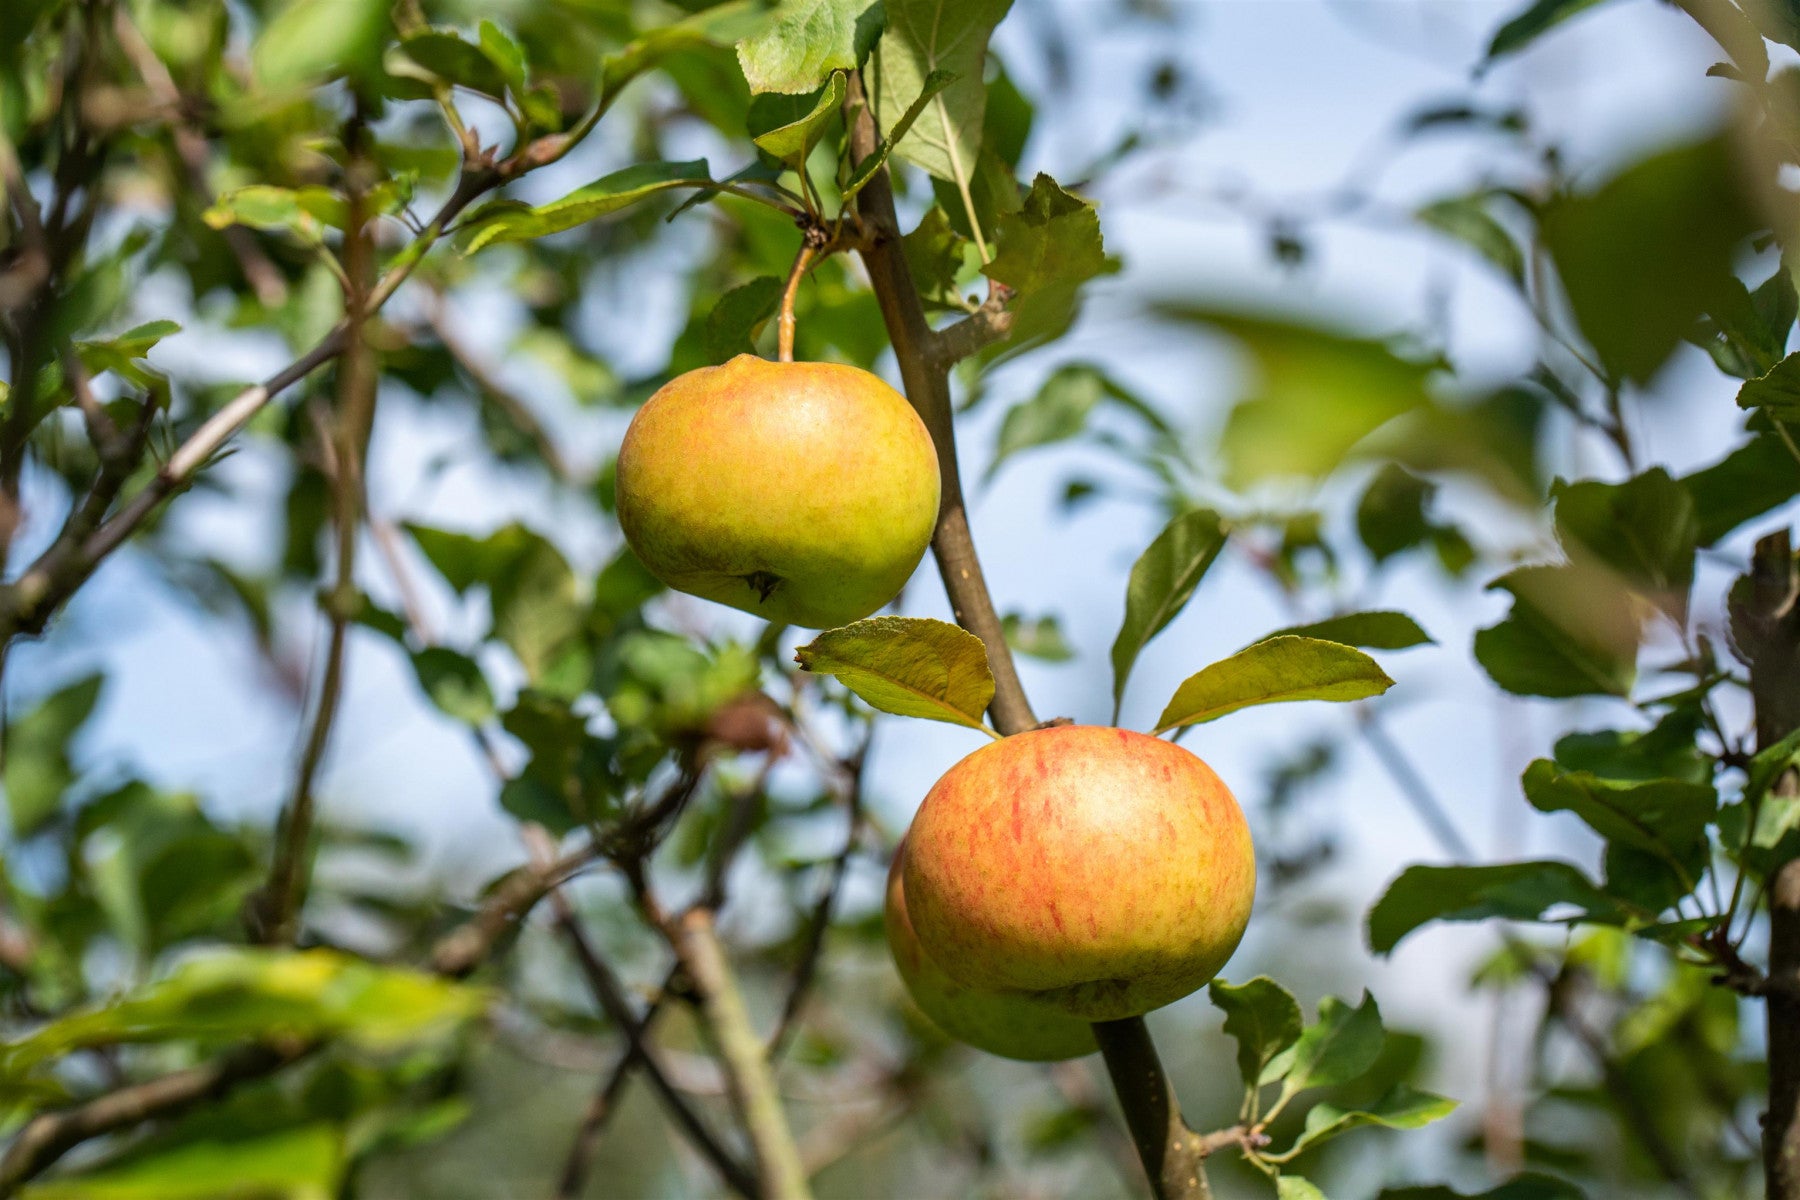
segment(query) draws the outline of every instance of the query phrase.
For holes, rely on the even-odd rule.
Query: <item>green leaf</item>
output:
[[[1746,522],[1781,505],[1800,494],[1800,457],[1777,432],[1761,433],[1717,463],[1684,476],[1681,481],[1694,501],[1697,544],[1708,548]]]
[[[1641,385],[1653,377],[1702,314],[1728,303],[1736,278],[1732,271],[1738,245],[1761,223],[1737,184],[1738,168],[1727,138],[1718,137],[1658,153],[1629,167],[1594,192],[1552,202],[1543,216],[1544,239],[1554,257],[1578,325],[1609,371]]]
[[[387,0],[287,0],[266,23],[252,50],[252,61],[258,80],[270,90],[286,90],[343,74],[367,78],[378,72],[381,48],[391,30]]]
[[[875,151],[856,164],[840,192],[840,203],[846,204],[857,195],[886,163],[892,152],[896,141],[903,138],[933,98],[957,79],[953,72],[934,70],[924,80],[919,94],[886,133]]]
[[[1427,380],[1434,364],[1404,360],[1382,343],[1299,324],[1181,306],[1165,306],[1158,310],[1167,317],[1218,329],[1240,343],[1253,357],[1259,382],[1250,396],[1234,407],[1219,441],[1229,484],[1242,487],[1270,477],[1320,478],[1334,470],[1360,441],[1392,419],[1428,404]]]
[[[882,30],[882,6],[879,0],[781,0],[761,30],[737,43],[738,60],[752,93],[806,94],[820,89],[833,71],[853,71],[860,65]]]
[[[597,822],[608,814],[621,790],[608,744],[588,732],[586,718],[575,712],[566,698],[526,688],[502,719],[502,727],[525,746],[531,755],[525,767],[501,789],[500,806],[520,819],[539,822],[559,836],[587,822]],[[703,656],[683,645],[701,664],[704,671]],[[619,701],[621,689],[616,689],[608,704]],[[643,688],[636,687],[629,694],[642,697]]]
[[[310,243],[318,243],[326,226],[341,228],[347,221],[347,207],[343,198],[323,187],[293,189],[264,185],[250,185],[222,194],[203,215],[205,222],[214,229],[223,229],[234,224],[260,229],[289,232]]]
[[[367,1048],[389,1050],[448,1031],[482,1013],[488,999],[483,991],[410,969],[380,966],[333,950],[218,949],[188,959],[165,978],[112,1002],[55,1019],[23,1037],[0,1045],[0,1077],[15,1078],[80,1048],[127,1043],[258,1040],[276,1038],[342,1038]]]
[[[507,86],[523,99],[526,94],[528,78],[528,65],[525,49],[512,35],[489,19],[483,18],[478,25],[478,39],[481,50],[499,71]]]
[[[1048,174],[1038,174],[1019,211],[1002,216],[997,233],[997,249],[992,260],[981,269],[983,274],[1023,295],[1071,289],[1114,268],[1105,255],[1097,211],[1092,204],[1063,190]]]
[[[1501,271],[1517,286],[1523,286],[1525,275],[1524,253],[1510,231],[1492,216],[1487,207],[1488,195],[1478,194],[1445,198],[1420,208],[1415,215],[1423,224],[1465,244]]]
[[[680,52],[698,47],[727,45],[765,29],[769,18],[763,6],[755,0],[729,0],[703,10],[675,23],[648,30],[624,48],[605,57],[601,65],[601,96],[610,102],[622,88],[638,76]],[[792,89],[803,92],[814,90],[823,83],[824,71],[811,85]]]
[[[410,34],[401,40],[400,48],[406,56],[430,73],[447,82],[496,99],[505,96],[508,72],[489,55],[483,46],[466,41],[452,28],[434,27]]]
[[[784,286],[782,279],[771,276],[761,276],[729,290],[720,298],[707,318],[703,333],[705,352],[711,364],[721,364],[738,355],[755,353],[754,341],[768,321],[777,315]]]
[[[1255,644],[1194,674],[1182,683],[1157,722],[1157,734],[1182,726],[1207,722],[1251,705],[1308,700],[1349,701],[1365,699],[1385,692],[1394,683],[1367,654],[1337,643],[1304,637],[1281,636]]]
[[[4,763],[0,770],[15,836],[24,838],[39,830],[56,814],[76,777],[69,750],[71,741],[93,711],[103,685],[103,676],[93,673],[49,695],[23,716],[12,718],[6,731]]]
[[[1354,1008],[1332,995],[1320,999],[1317,1021],[1306,1027],[1290,1049],[1282,1053],[1264,1070],[1262,1083],[1282,1079],[1282,1095],[1292,1095],[1310,1088],[1335,1086],[1359,1078],[1375,1064],[1387,1039],[1375,999],[1365,991],[1361,1004]]]
[[[1082,362],[1061,366],[1049,376],[1034,396],[1013,406],[1002,420],[994,455],[985,476],[991,479],[1007,459],[1022,451],[1071,439],[1083,432],[1089,416],[1107,394],[1108,381],[1099,368]]]
[[[487,584],[493,621],[492,633],[514,652],[532,682],[542,687],[553,670],[566,665],[565,656],[577,647],[585,617],[576,598],[576,581],[566,560],[553,544],[517,522],[502,528],[484,538],[412,525],[407,526],[427,558],[459,594],[476,585]]]
[[[1075,658],[1075,653],[1068,643],[1057,618],[1051,614],[1028,620],[1019,613],[1007,613],[1002,620],[1003,634],[1009,646],[1017,653],[1048,662],[1065,662]]]
[[[509,201],[493,202],[469,216],[466,227],[473,230],[464,252],[471,255],[494,243],[536,239],[570,229],[602,216],[616,212],[664,191],[689,187],[705,188],[714,185],[704,159],[687,162],[644,162],[619,170],[548,204],[531,208]]]
[[[1557,765],[1567,771],[1588,772],[1603,779],[1622,782],[1644,782],[1667,778],[1694,784],[1709,784],[1713,778],[1713,761],[1696,746],[1696,736],[1702,718],[1696,705],[1674,708],[1648,732],[1604,730],[1566,734],[1555,743],[1554,756]]]
[[[1627,782],[1608,780],[1584,771],[1565,771],[1549,760],[1539,758],[1528,767],[1522,779],[1524,793],[1533,806],[1542,812],[1571,811],[1607,840],[1622,843],[1648,853],[1689,863],[1697,857],[1702,871],[1706,854],[1706,830],[1717,808],[1717,796],[1712,786],[1673,779]]]
[[[1210,509],[1197,509],[1174,518],[1135,562],[1128,581],[1123,622],[1111,648],[1113,672],[1113,721],[1117,721],[1125,686],[1132,667],[1145,645],[1179,613],[1225,545],[1227,534],[1220,516]]]
[[[1779,263],[1768,278],[1753,291],[1734,277],[1725,290],[1724,301],[1709,309],[1689,334],[1689,340],[1707,350],[1721,370],[1740,379],[1749,380],[1767,373],[1787,355],[1786,347],[1800,309],[1800,292],[1796,291],[1794,278],[1785,263]]]
[[[880,711],[954,723],[986,731],[982,716],[994,696],[994,683],[982,640],[955,625],[929,619],[882,616],[821,633],[813,642],[798,649],[795,660],[807,671],[834,675],[858,696]]]
[[[1659,466],[1619,484],[1591,481],[1558,485],[1552,488],[1557,530],[1564,545],[1572,551],[1578,547],[1610,567],[1679,621],[1685,616],[1693,576],[1699,529],[1691,493]]]
[[[472,725],[482,724],[496,715],[494,697],[479,666],[469,657],[443,647],[430,647],[413,654],[413,663],[423,689],[436,706],[449,716]]]
[[[1232,985],[1216,979],[1209,986],[1209,997],[1213,1005],[1225,1013],[1224,1032],[1237,1041],[1237,1060],[1242,1080],[1249,1089],[1264,1083],[1264,1073],[1271,1061],[1294,1044],[1302,1036],[1303,1020],[1299,1006],[1290,993],[1267,976],[1259,976],[1241,985]]]
[[[1495,918],[1540,922],[1552,910],[1572,905],[1579,915],[1552,920],[1579,920],[1610,924],[1620,922],[1627,914],[1573,865],[1555,861],[1536,861],[1480,866],[1413,866],[1404,871],[1370,910],[1367,920],[1368,942],[1375,953],[1386,955],[1410,932],[1431,921],[1477,921]]]
[[[1298,636],[1369,649],[1400,650],[1424,644],[1432,644],[1432,640],[1410,616],[1397,611],[1371,611],[1346,614],[1310,624],[1295,626],[1279,630],[1260,640],[1264,641],[1283,636]]]
[[[164,1147],[135,1148],[122,1159],[70,1177],[32,1184],[21,1194],[24,1200],[219,1200],[223,1197],[254,1197],[258,1200],[330,1200],[340,1194],[348,1161],[343,1130],[332,1122],[318,1122],[267,1132],[247,1130],[236,1136],[220,1133]]]
[[[963,186],[972,181],[981,147],[986,103],[985,67],[990,34],[1011,6],[1011,0],[886,0],[887,29],[871,62],[875,69],[871,94],[880,127],[898,155],[936,177]],[[927,90],[932,75],[941,71],[955,78],[929,99],[926,112],[897,138],[894,133],[904,115]]]
[[[1377,1200],[1583,1200],[1583,1194],[1579,1188],[1562,1180],[1535,1173],[1525,1173],[1493,1189],[1477,1194],[1466,1195],[1443,1185],[1390,1188],[1381,1192]]]
[[[1328,1103],[1317,1104],[1307,1114],[1303,1133],[1281,1158],[1291,1158],[1318,1144],[1358,1127],[1373,1125],[1396,1129],[1417,1129],[1449,1115],[1458,1106],[1456,1101],[1432,1093],[1416,1090],[1405,1084],[1397,1084],[1367,1109],[1347,1109]]]
[[[1603,2],[1603,0],[1536,0],[1531,5],[1501,27],[1495,35],[1488,48],[1487,57],[1491,60],[1522,49],[1548,30],[1576,15]]]
[[[1276,1180],[1277,1200],[1328,1200],[1324,1192],[1318,1187],[1302,1177],[1290,1175],[1282,1175]]]
[[[1782,358],[1764,373],[1745,382],[1738,391],[1737,402],[1740,408],[1764,410],[1772,420],[1784,422],[1800,422],[1800,352]]]
[[[1509,591],[1515,600],[1508,618],[1475,634],[1474,647],[1477,660],[1500,687],[1516,694],[1559,697],[1591,695],[1629,696],[1635,677],[1639,625],[1623,589],[1611,574],[1593,566],[1573,563],[1564,566],[1519,568],[1488,586]]]
[[[958,289],[958,281],[970,252],[971,243],[955,229],[944,208],[935,205],[927,211],[917,227],[902,237],[902,249],[922,298],[928,307],[963,311],[962,298]]]
[[[1426,511],[1437,486],[1396,464],[1384,464],[1372,478],[1358,503],[1355,520],[1359,537],[1378,564],[1427,540],[1433,530]]]
[[[751,103],[749,127],[755,146],[798,171],[833,119],[839,115],[846,89],[845,74],[834,71],[824,88],[795,102],[792,98],[777,94],[759,96]]]

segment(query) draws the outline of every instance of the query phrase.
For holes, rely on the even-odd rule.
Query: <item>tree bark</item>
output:
[[[1800,727],[1800,615],[1795,611],[1800,585],[1789,532],[1785,531],[1760,539],[1755,548],[1750,573],[1735,586],[1730,603],[1733,634],[1749,664],[1758,746],[1765,750]],[[1800,1200],[1800,995],[1775,986],[1766,997],[1769,1099],[1762,1123],[1766,1200]],[[1770,916],[1769,978],[1773,981],[1793,980],[1800,971],[1800,858],[1781,864],[1768,881]],[[1792,798],[1800,794],[1800,774],[1790,768],[1771,787],[1772,797]]]

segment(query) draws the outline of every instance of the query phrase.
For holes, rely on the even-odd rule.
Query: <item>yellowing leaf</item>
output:
[[[1281,636],[1251,646],[1192,675],[1179,688],[1157,723],[1157,733],[1187,725],[1206,722],[1246,707],[1268,703],[1307,700],[1354,701],[1382,694],[1393,682],[1370,657],[1346,645],[1304,637]]]
[[[836,676],[846,687],[880,711],[953,723],[987,731],[981,717],[995,694],[985,646],[980,639],[957,626],[937,620],[886,616],[871,618],[825,632],[795,653],[797,662],[808,671]]]

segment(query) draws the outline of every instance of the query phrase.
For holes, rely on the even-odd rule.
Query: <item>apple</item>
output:
[[[907,836],[903,892],[922,951],[957,983],[982,991],[1031,998],[1088,1021],[1120,1020],[1166,1005],[1208,983],[1224,965],[1243,935],[1254,899],[1255,859],[1248,826],[1232,794],[1201,758],[1170,742],[1121,728],[1069,725],[1030,730],[984,746],[954,765],[928,792]]]
[[[987,992],[965,986],[952,979],[926,955],[919,942],[907,910],[902,865],[906,845],[902,841],[888,875],[885,908],[885,927],[888,944],[905,986],[919,1009],[946,1035],[991,1054],[1024,1061],[1057,1061],[1096,1052],[1097,1047],[1089,1024],[1058,1009],[1025,996]]]
[[[934,532],[940,496],[937,457],[930,433],[906,399],[875,375],[853,366],[824,363],[778,363],[743,354],[720,366],[694,369],[668,382],[641,407],[628,428],[617,460],[616,508],[626,541],[649,571],[670,587],[781,623],[828,629],[866,617],[892,600],[915,570]]]

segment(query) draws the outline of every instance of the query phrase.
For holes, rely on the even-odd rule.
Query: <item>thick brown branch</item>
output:
[[[891,185],[884,169],[858,194],[856,206],[870,241],[861,252],[895,353],[907,397],[922,416],[937,448],[942,486],[939,519],[932,546],[956,620],[985,643],[997,689],[990,710],[995,727],[1003,734],[1022,732],[1037,724],[1023,689],[979,563],[967,517],[957,461],[947,363],[932,350],[937,336],[929,327],[901,244]],[[860,161],[876,151],[878,135],[858,78],[852,74],[846,110],[850,123],[850,160]]]
[[[1155,1200],[1206,1200],[1211,1194],[1204,1170],[1204,1156],[1216,1148],[1187,1126],[1142,1017],[1094,1024],[1093,1029]]]
[[[1767,749],[1800,726],[1800,578],[1789,533],[1784,530],[1757,542],[1749,575],[1731,594],[1732,622],[1741,651],[1750,662],[1750,688],[1755,710],[1758,747]],[[1767,996],[1767,1033],[1770,1103],[1762,1121],[1766,1196],[1771,1200],[1800,1200],[1800,999],[1784,990]],[[1770,917],[1768,977],[1787,981],[1800,973],[1800,858],[1781,863],[1767,882]],[[1791,769],[1773,783],[1773,795],[1800,796],[1800,780]]]
[[[991,284],[989,294],[983,304],[967,317],[936,331],[930,340],[930,353],[934,363],[946,370],[957,363],[1010,336],[1014,320],[1013,314],[1006,307],[1011,297],[1011,290],[999,284]]]

